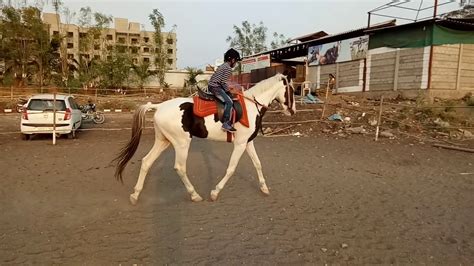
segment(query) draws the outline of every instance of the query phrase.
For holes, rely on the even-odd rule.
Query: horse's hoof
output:
[[[215,190],[212,190],[210,194],[211,198],[212,201],[216,201],[218,197],[218,194],[219,192]]]
[[[191,195],[191,200],[194,202],[201,202],[203,200],[201,196],[197,194],[192,196]]]
[[[134,196],[132,193],[130,196],[130,202],[132,205],[136,205],[138,201],[138,198],[134,197]]]
[[[269,189],[265,186],[261,186],[263,187],[260,187],[260,189],[262,192],[263,193],[267,196],[270,195]]]

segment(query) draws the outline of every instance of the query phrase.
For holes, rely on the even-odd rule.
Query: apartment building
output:
[[[89,50],[85,51],[80,49],[80,39],[85,37],[88,30],[87,28],[83,28],[73,24],[67,24],[61,23],[59,16],[53,13],[43,13],[43,21],[49,25],[50,36],[60,33],[65,35],[64,41],[66,46],[68,58],[78,60],[81,56],[88,59],[97,58],[105,59],[107,52],[111,50],[115,46],[119,52],[128,53],[131,57],[133,63],[146,62],[150,63],[150,70],[155,69],[153,52],[157,49],[153,39],[154,31],[142,31],[138,22],[130,22],[124,18],[114,18],[114,27],[104,30],[101,36],[93,37],[104,41],[94,43]],[[172,32],[168,33],[162,33],[163,39],[167,46],[168,60],[167,58],[168,69],[176,69],[177,64],[176,41],[177,43],[176,33]],[[57,30],[59,25],[61,31]]]

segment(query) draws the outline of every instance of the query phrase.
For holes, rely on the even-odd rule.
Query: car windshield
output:
[[[51,110],[51,112],[54,108],[54,101],[51,99],[32,99],[29,104],[27,109],[30,110],[40,111]],[[64,101],[62,100],[56,100],[56,110],[59,111],[64,111],[66,110],[66,106]]]

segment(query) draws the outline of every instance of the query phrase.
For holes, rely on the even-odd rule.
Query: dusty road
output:
[[[127,200],[137,179],[141,159],[151,146],[154,132],[146,129],[138,151],[125,172],[125,184],[121,185],[113,179],[114,165],[109,163],[130,134],[130,130],[108,131],[82,131],[76,140],[60,139],[54,147],[49,137],[41,137],[22,142],[18,134],[5,134],[18,129],[17,115],[0,116],[0,210],[0,264],[130,264],[134,263],[157,264],[303,264],[307,263],[374,264],[419,264],[468,265],[474,263],[474,158],[472,154],[438,149],[408,141],[386,140],[376,143],[367,138],[355,137],[340,140],[324,137],[309,137],[257,138],[256,145],[271,192],[268,198],[259,192],[255,171],[246,153],[217,202],[192,203],[173,168],[174,152],[169,148],[151,169],[138,205],[132,207]],[[209,142],[198,140],[193,143],[188,161],[188,173],[199,193],[206,198],[224,172],[231,150],[231,144]],[[127,114],[108,116],[107,122],[100,128],[129,127],[131,115]]]

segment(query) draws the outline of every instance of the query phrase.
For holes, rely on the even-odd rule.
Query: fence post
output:
[[[455,89],[458,90],[460,89],[461,71],[462,71],[461,67],[462,63],[463,47],[463,44],[460,44],[459,52],[458,63],[457,70],[456,85]]]
[[[398,90],[398,81],[399,75],[400,55],[400,51],[398,47],[396,53],[395,64],[394,79],[393,90],[396,91]]]
[[[327,103],[328,96],[328,92],[330,87],[331,79],[332,81],[331,76],[328,80],[326,88],[324,104],[323,105],[323,109],[321,114],[321,118],[320,119],[322,120],[324,116],[325,111]]]
[[[380,101],[380,106],[378,118],[376,130],[375,137],[375,141],[378,141],[378,137],[380,128],[382,112],[383,102],[383,96],[382,94]]]

